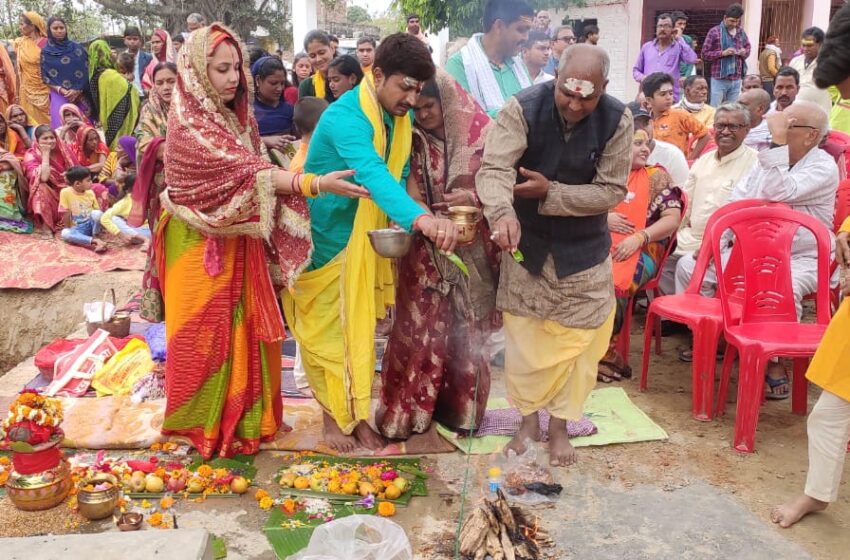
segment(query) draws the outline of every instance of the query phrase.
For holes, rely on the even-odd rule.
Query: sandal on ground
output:
[[[765,392],[766,398],[770,400],[782,400],[787,399],[790,395],[790,381],[786,373],[780,378],[776,379],[766,376],[765,380],[770,390]],[[775,389],[784,385],[789,389],[783,393],[776,393]]]
[[[609,384],[615,381],[622,381],[622,375],[608,364],[600,361],[597,374],[597,381],[603,383]]]
[[[693,363],[693,349],[689,348],[681,348],[678,352],[678,359],[683,362],[688,363]],[[716,361],[723,361],[725,353],[720,351],[718,351],[716,355]]]

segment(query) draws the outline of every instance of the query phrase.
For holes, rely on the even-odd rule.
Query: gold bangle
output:
[[[311,173],[306,173],[302,178],[300,187],[302,192],[303,196],[310,198],[314,196],[312,192],[311,185],[315,175]]]

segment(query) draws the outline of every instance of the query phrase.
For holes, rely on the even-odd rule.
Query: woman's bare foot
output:
[[[325,412],[323,415],[323,436],[325,443],[334,449],[342,453],[349,453],[358,445],[354,435],[345,435],[341,430],[334,419],[330,415]]]
[[[524,454],[527,449],[527,441],[540,441],[541,437],[539,426],[538,413],[536,412],[523,417],[520,428],[511,441],[505,446],[504,451],[506,455],[511,449],[518,455]]]
[[[795,524],[808,514],[825,510],[829,506],[828,502],[817,500],[806,495],[802,494],[791,502],[777,506],[773,510],[771,514],[771,520],[783,528],[788,528]]]
[[[372,450],[377,450],[387,446],[387,440],[384,438],[370,427],[367,422],[362,421],[354,428],[353,435],[361,446],[362,446]]]
[[[550,465],[566,467],[575,463],[577,459],[576,451],[569,441],[566,420],[551,417],[549,425],[549,441]]]

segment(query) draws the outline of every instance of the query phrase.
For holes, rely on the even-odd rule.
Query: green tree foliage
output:
[[[424,29],[438,30],[448,26],[452,37],[469,36],[474,33],[482,31],[482,23],[485,0],[394,0],[393,7],[399,10],[405,14],[412,13],[418,14]],[[569,0],[526,0],[534,9],[555,8],[564,8],[570,3],[577,3]]]
[[[347,8],[346,17],[348,23],[353,24],[360,24],[370,22],[372,19],[367,10],[360,6],[352,5]]]

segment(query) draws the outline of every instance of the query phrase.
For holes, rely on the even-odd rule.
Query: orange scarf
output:
[[[630,172],[627,185],[628,191],[627,196],[613,211],[624,215],[634,226],[636,232],[645,228],[650,200],[650,176],[658,169],[643,167]],[[614,287],[619,291],[626,291],[630,286],[634,276],[637,264],[641,251],[637,250],[625,261],[613,261]],[[612,244],[611,251],[612,255],[619,243],[629,235],[611,232]]]

